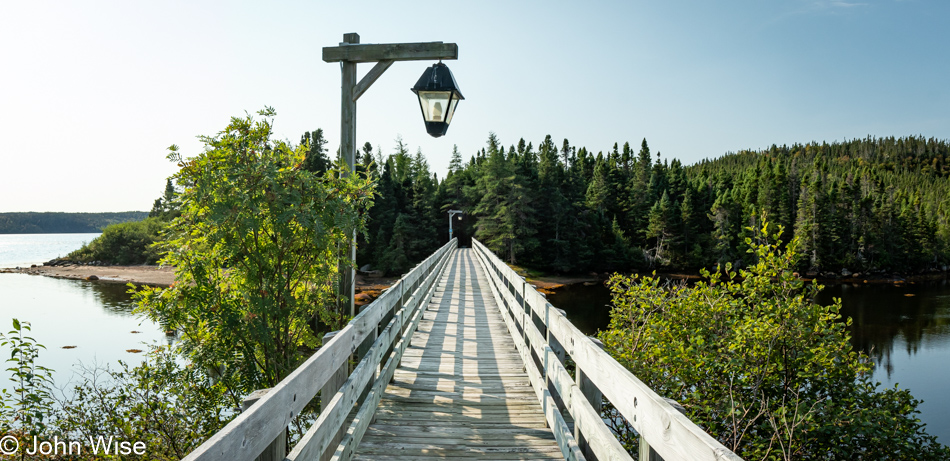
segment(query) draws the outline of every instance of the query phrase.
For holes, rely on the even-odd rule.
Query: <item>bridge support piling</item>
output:
[[[258,455],[255,461],[279,461],[284,459],[287,452],[287,428],[284,429],[267,447],[263,452]],[[242,403],[242,412],[247,410],[255,403],[266,395],[271,389],[270,388],[257,390],[248,395]]]

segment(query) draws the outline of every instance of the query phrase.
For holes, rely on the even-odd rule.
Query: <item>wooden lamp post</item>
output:
[[[388,44],[359,44],[360,38],[357,33],[346,33],[338,47],[323,47],[322,58],[325,62],[342,62],[341,135],[340,155],[345,162],[349,171],[355,171],[356,133],[356,102],[377,79],[396,61],[427,60],[453,60],[458,58],[458,46],[454,43],[431,42]],[[440,110],[447,111],[440,122],[444,125],[433,125],[430,129],[430,120],[434,119],[434,111],[427,112],[431,100],[432,108],[438,96],[434,91],[445,91],[445,71],[454,86],[454,78],[444,65],[440,63],[427,70],[413,89],[419,96],[428,131],[436,137],[444,134],[459,99],[463,99],[456,86],[443,107],[440,101]],[[349,251],[350,257],[354,264],[348,271],[343,271],[341,292],[349,296],[350,312],[352,318],[356,313],[354,304],[355,286],[356,235],[354,230]],[[423,96],[417,88],[428,74],[436,72],[437,85],[429,88],[421,88],[427,101],[423,104]],[[376,62],[375,66],[358,82],[356,73],[357,63]],[[439,135],[433,133],[437,128],[442,129]]]
[[[462,215],[464,212],[460,210],[448,210],[449,238],[450,242],[453,237],[453,227],[452,218],[456,215],[461,215],[457,218],[460,220],[462,219]]]

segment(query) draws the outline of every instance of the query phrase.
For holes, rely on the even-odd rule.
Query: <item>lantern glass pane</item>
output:
[[[442,91],[419,91],[418,94],[423,113],[424,118],[426,122],[441,122],[446,121],[446,110],[449,108],[450,92]],[[451,112],[448,113],[450,117]]]
[[[457,105],[459,101],[457,93],[452,99],[448,107],[449,107],[445,120],[447,124],[451,122],[453,116]]]

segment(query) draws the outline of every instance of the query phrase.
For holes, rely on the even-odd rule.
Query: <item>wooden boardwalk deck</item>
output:
[[[428,307],[376,412],[376,417],[357,448],[355,459],[391,460],[463,458],[496,459],[564,459],[552,433],[546,426],[542,409],[523,369],[524,365],[496,305],[483,270],[470,249],[457,249],[428,303]]]
[[[271,389],[254,391],[254,403],[183,459],[187,461],[252,461],[256,459],[315,460],[524,459],[633,460],[602,419],[601,404],[606,400],[640,434],[639,459],[660,457],[668,461],[743,461],[612,358],[483,244],[472,238],[473,250],[457,250],[457,239],[452,239],[406,274],[355,317],[286,378]],[[284,444],[289,423],[316,398],[320,398],[321,414],[287,454]],[[570,359],[573,374],[564,364]],[[509,328],[521,334],[510,335]]]

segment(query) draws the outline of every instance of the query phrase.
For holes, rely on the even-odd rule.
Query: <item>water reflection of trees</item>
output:
[[[890,377],[894,369],[893,354],[902,352],[895,350],[896,343],[903,341],[903,351],[912,356],[927,342],[950,339],[950,284],[945,281],[900,285],[861,285],[855,286],[848,284],[827,287],[818,297],[817,302],[830,303],[832,297],[842,298],[842,315],[851,317],[853,321],[850,331],[854,348],[866,352]]]
[[[609,326],[611,303],[610,291],[601,282],[593,285],[573,284],[558,288],[555,293],[548,296],[549,301],[556,307],[566,311],[568,319],[579,329],[586,334],[593,335],[599,330],[605,329]]]
[[[113,315],[124,317],[135,317],[141,320],[145,318],[132,313],[134,306],[128,285],[120,283],[101,282],[89,282],[83,281],[81,286],[84,291],[92,295],[99,305],[101,305],[105,311]],[[166,325],[161,324],[157,327],[166,333],[165,338],[166,345],[173,345],[178,338],[176,333],[170,331]],[[146,324],[152,324],[151,320],[146,320]]]
[[[133,316],[132,312],[133,304],[131,300],[131,296],[128,292],[129,286],[119,283],[97,282],[82,282],[82,287],[84,291],[91,294],[98,303],[109,313],[121,316]]]

